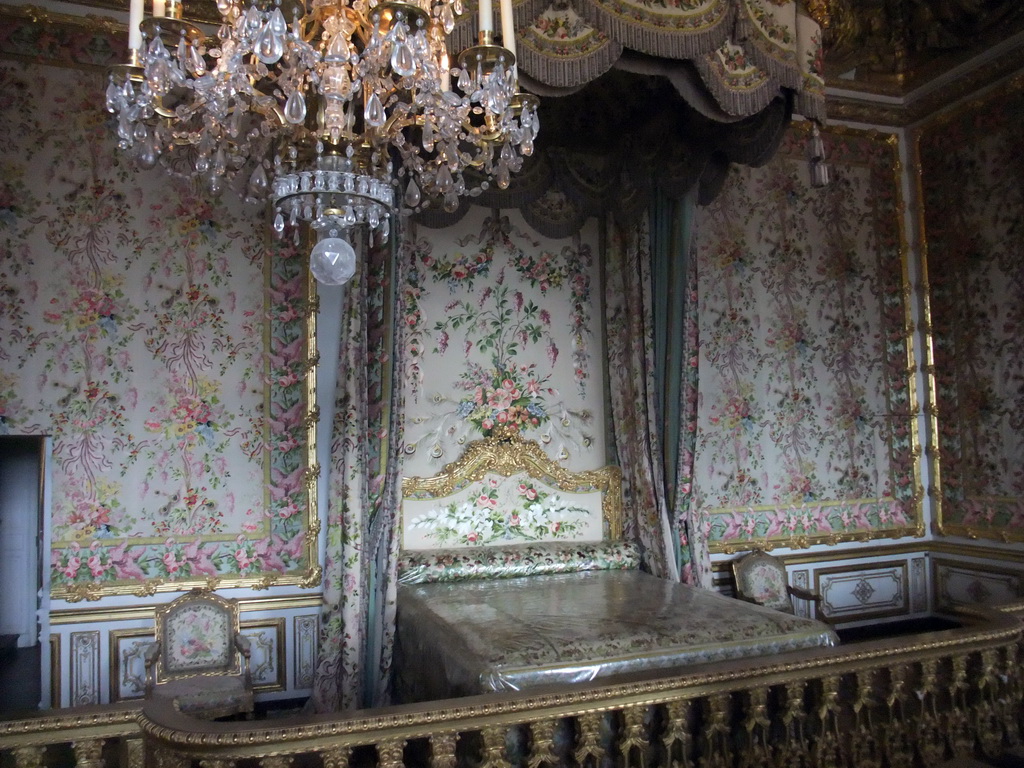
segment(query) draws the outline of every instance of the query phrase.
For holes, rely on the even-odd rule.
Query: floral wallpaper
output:
[[[568,459],[571,469],[589,469],[604,465],[602,355],[597,299],[596,223],[575,237],[557,241],[545,239],[531,232],[518,212],[475,209],[457,227],[445,230],[415,229],[405,244],[406,280],[403,290],[402,313],[406,327],[406,475],[431,475],[461,454],[464,443],[493,434],[498,429],[513,429],[524,437],[540,441],[555,459]]]
[[[931,121],[922,128],[918,143],[933,337],[941,492],[940,530],[944,533],[1022,539],[1024,534],[1024,353],[1020,342],[1024,329],[1024,246],[1020,235],[1024,207],[1024,158],[1020,152],[1018,122],[1024,103],[1024,79],[1018,78],[1000,90]]]
[[[775,158],[765,168],[735,168],[716,202],[699,211],[695,228],[700,332],[698,419],[693,490],[713,551],[733,551],[760,544],[799,546],[852,539],[920,533],[920,486],[915,461],[916,435],[908,371],[909,349],[895,140],[874,134],[832,128],[825,137],[834,180],[826,189],[815,189],[808,183],[805,145],[809,131],[791,130]]]
[[[98,597],[104,590],[145,591],[158,583],[230,578],[264,583],[311,569],[307,541],[305,399],[307,290],[304,261],[293,248],[267,249],[261,217],[234,199],[214,202],[162,171],[140,172],[120,157],[103,105],[102,73],[0,62],[0,103],[8,122],[7,146],[0,161],[0,411],[0,433],[48,434],[53,436],[52,577],[55,595],[73,599]]]

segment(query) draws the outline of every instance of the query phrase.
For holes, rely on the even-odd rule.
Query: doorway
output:
[[[0,435],[0,586],[0,712],[8,713],[32,710],[50,705],[43,699],[44,677],[48,679],[49,656],[48,595],[44,587],[43,565],[49,561],[44,555],[48,543],[45,534],[45,475],[47,438],[40,436],[16,436]]]

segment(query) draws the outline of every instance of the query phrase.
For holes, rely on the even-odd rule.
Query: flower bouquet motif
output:
[[[529,481],[519,483],[510,494],[502,494],[497,480],[491,479],[476,499],[454,502],[416,517],[410,521],[411,528],[423,531],[426,537],[440,544],[485,545],[500,541],[547,541],[571,538],[581,530],[590,514],[587,510],[571,505],[557,493],[549,492]],[[509,500],[501,503],[501,495],[511,496]]]
[[[543,393],[554,394],[554,390],[544,387],[549,377],[537,377],[535,364],[517,366],[513,364],[506,367],[496,360],[494,366],[490,368],[471,363],[455,386],[468,392],[468,396],[459,401],[457,415],[468,420],[485,436],[489,436],[498,428],[509,428],[520,431],[538,427],[550,419],[542,397]]]

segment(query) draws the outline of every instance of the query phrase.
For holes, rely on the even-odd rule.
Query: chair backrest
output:
[[[234,639],[239,630],[238,606],[235,600],[227,600],[207,591],[196,589],[156,609],[156,635],[160,648],[156,670],[157,682],[198,675],[240,674],[241,666]]]
[[[736,585],[737,593],[740,598],[793,615],[794,609],[788,590],[788,582],[785,567],[782,561],[762,551],[754,551],[733,562],[732,566]]]

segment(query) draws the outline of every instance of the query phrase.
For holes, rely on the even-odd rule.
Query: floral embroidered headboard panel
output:
[[[513,437],[490,437],[470,444],[462,458],[445,466],[441,473],[431,478],[412,477],[403,479],[402,550],[412,551],[551,542],[592,542],[622,538],[621,475],[617,467],[573,473],[551,460],[536,442]]]

